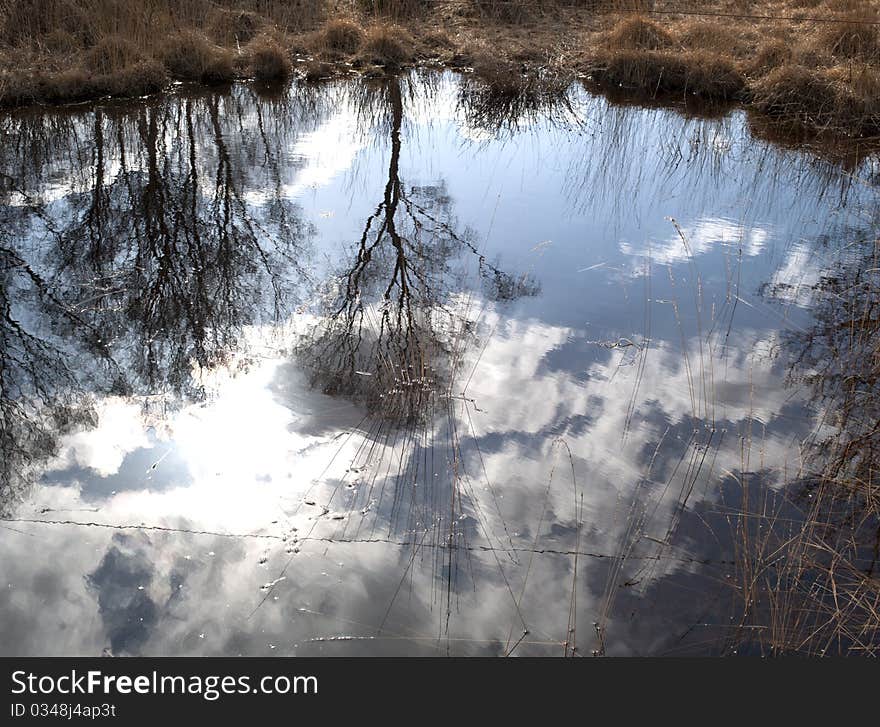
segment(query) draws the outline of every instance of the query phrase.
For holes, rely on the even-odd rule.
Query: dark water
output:
[[[730,512],[746,488],[783,491],[802,465],[802,443],[828,424],[812,391],[791,376],[815,323],[818,287],[872,238],[876,169],[873,158],[824,161],[808,150],[786,150],[754,137],[743,113],[702,120],[669,110],[618,107],[573,88],[567,101],[500,104],[447,75],[264,91],[252,88],[0,118],[0,378],[2,409],[0,560],[0,652],[7,654],[431,654],[546,655],[723,653],[737,622]]]

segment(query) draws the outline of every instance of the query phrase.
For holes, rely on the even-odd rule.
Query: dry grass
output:
[[[473,63],[473,72],[465,77],[459,89],[460,107],[472,127],[486,129],[496,133],[512,130],[537,118],[565,117],[571,110],[569,94],[573,80],[572,76],[562,68],[548,68],[540,73],[523,71],[521,65],[497,58],[486,49],[477,47],[470,50]]]
[[[878,517],[876,506],[869,498],[876,499],[876,485],[858,494],[847,481],[820,475],[793,486],[796,491],[785,515],[769,493],[734,514],[730,519],[737,524],[736,585],[741,610],[729,648],[773,656],[796,654],[812,656],[877,656],[880,651],[880,577],[876,574],[871,552],[872,529],[876,532]]]
[[[474,0],[472,4],[476,8],[476,13],[481,19],[496,22],[510,24],[526,22],[534,16],[539,8],[540,4],[523,0]]]
[[[356,53],[364,43],[365,34],[363,28],[354,20],[350,18],[336,18],[327,22],[317,34],[314,45],[316,50],[330,54],[350,55]]]
[[[470,55],[472,59],[474,77],[484,86],[497,94],[518,93],[525,81],[520,67],[509,61],[500,59],[483,48],[470,50]]]
[[[334,65],[325,61],[315,60],[310,60],[301,67],[301,72],[304,79],[309,82],[316,82],[331,78],[334,76],[335,69]]]
[[[112,73],[119,69],[129,67],[145,60],[144,55],[136,45],[125,38],[118,35],[109,35],[102,39],[83,54],[84,67],[89,69],[94,73],[102,75]]]
[[[212,11],[208,18],[207,32],[214,41],[221,45],[246,44],[253,40],[266,26],[267,22],[265,18],[256,13],[247,10],[219,8]]]
[[[746,61],[743,66],[744,72],[751,77],[759,78],[774,70],[790,64],[794,61],[794,50],[790,45],[780,39],[770,38],[760,44],[752,55]]]
[[[293,71],[293,66],[285,50],[277,40],[270,36],[258,36],[252,40],[246,48],[245,54],[249,60],[248,66],[252,75],[259,80],[264,81],[282,80],[289,77]]]
[[[734,58],[740,58],[749,57],[754,51],[754,41],[757,36],[746,28],[738,29],[715,22],[696,20],[683,23],[677,36],[678,40],[684,48],[726,53]]]
[[[598,44],[604,51],[626,50],[647,50],[651,51],[674,48],[679,46],[671,34],[657,23],[637,15],[625,18],[598,37]]]
[[[676,52],[654,51],[620,50],[596,55],[596,65],[593,70],[592,79],[601,86],[646,93],[652,98],[674,95],[682,97],[696,96],[706,100],[735,100],[741,98],[746,87],[745,79],[733,63],[725,58],[708,51],[682,51]]]
[[[624,16],[613,19],[607,27],[587,37],[591,47],[584,53],[586,69],[600,88],[656,98],[675,97],[734,100],[747,105],[773,119],[800,130],[837,136],[862,136],[878,133],[877,89],[880,70],[880,28],[876,6],[867,0],[819,0],[805,3],[798,0],[779,0],[759,13],[804,19],[803,23],[788,21],[773,22],[731,18],[700,19],[689,16]],[[813,21],[816,17],[847,21],[822,23]],[[739,12],[751,12],[749,7],[740,7]]]
[[[40,73],[24,75],[0,71],[0,99],[9,104],[22,105],[35,102],[57,103],[84,100],[109,96],[125,95],[134,97],[156,93],[167,85],[169,78],[163,66],[155,61],[149,60],[114,69],[110,74],[88,73],[79,67],[47,74]]]
[[[37,40],[57,31],[64,32],[81,44],[93,43],[97,38],[94,18],[89,17],[87,9],[72,0],[47,0],[40,2],[33,0],[5,0],[0,6],[0,16],[4,21],[0,30],[0,41],[6,46],[16,46],[27,40]]]
[[[166,68],[173,77],[185,80],[202,82],[206,84],[228,82],[234,79],[236,75],[234,56],[230,50],[214,45],[203,36],[193,31],[183,31],[167,38],[163,43],[160,54]]]
[[[880,71],[867,66],[847,69],[836,68],[814,69],[794,64],[787,64],[774,69],[752,85],[752,102],[757,109],[790,124],[820,130],[834,130],[844,128],[857,135],[874,135],[880,128]]]
[[[880,36],[877,26],[858,22],[853,23],[835,24],[821,27],[809,37],[807,42],[812,46],[826,51],[832,58],[844,60],[856,60],[875,63],[880,61]],[[874,17],[870,20],[876,21],[878,17]]]
[[[363,53],[365,60],[378,65],[396,67],[412,59],[414,42],[412,36],[403,28],[397,25],[382,24],[371,27],[367,32],[363,46]]]
[[[600,86],[616,90],[628,89],[645,93],[653,98],[666,95],[696,95],[703,98],[728,100],[738,98],[745,87],[744,78],[732,62],[709,49],[719,47],[710,42],[716,33],[702,24],[691,24],[688,28],[689,34],[674,35],[658,23],[641,16],[636,15],[624,18],[597,37],[597,49],[591,57],[591,78]],[[693,50],[683,50],[684,45],[698,47]]]
[[[789,379],[810,392],[825,421],[834,423],[829,435],[816,434],[803,443],[803,468],[783,496],[767,492],[750,499],[746,489],[733,517],[738,540],[736,588],[741,606],[733,648],[743,645],[765,654],[848,655],[877,656],[880,651],[880,495],[877,482],[880,469],[880,281],[880,247],[875,230],[845,241],[855,256],[845,258],[814,287],[815,324],[806,332],[788,334],[785,343],[794,353]]]
[[[876,125],[875,92],[880,63],[880,27],[877,0],[772,0],[759,6],[760,13],[787,19],[778,21],[674,14],[674,9],[747,14],[759,7],[748,0],[556,0],[544,4],[529,0],[150,0],[137,4],[119,0],[0,0],[0,105],[28,102],[85,98],[91,93],[137,94],[156,85],[158,65],[172,78],[216,83],[238,77],[281,78],[297,68],[306,75],[326,77],[359,68],[370,74],[395,71],[410,63],[426,61],[451,67],[478,66],[477,73],[491,88],[521,87],[523,78],[556,78],[547,69],[590,75],[601,89],[640,98],[737,101],[774,118],[833,135],[871,134]],[[847,21],[817,23],[813,17]]]
[[[423,15],[431,0],[358,0],[357,4],[364,13],[377,17],[389,17],[395,19],[400,19]]]

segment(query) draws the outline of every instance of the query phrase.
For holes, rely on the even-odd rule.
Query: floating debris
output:
[[[260,591],[267,592],[280,582],[286,580],[286,576],[282,576],[272,581],[268,582],[264,584],[260,587]]]

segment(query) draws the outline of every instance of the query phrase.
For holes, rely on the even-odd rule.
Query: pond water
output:
[[[0,520],[0,653],[21,655],[561,655],[708,654],[729,650],[737,622],[734,512],[746,490],[783,491],[803,466],[803,442],[828,425],[812,390],[791,373],[816,320],[817,290],[876,230],[876,159],[831,160],[756,138],[743,112],[707,119],[673,110],[618,106],[573,87],[565,99],[496,99],[455,75],[419,74],[386,81],[355,80],[270,90],[243,85],[128,103],[13,113],[0,118],[0,378],[2,409]]]

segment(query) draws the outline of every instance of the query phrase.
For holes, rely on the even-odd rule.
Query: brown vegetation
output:
[[[622,50],[605,55],[597,55],[597,64],[592,73],[592,79],[600,85],[647,93],[654,96],[660,94],[685,96],[693,95],[706,100],[734,100],[740,98],[745,88],[745,79],[732,62],[716,54],[705,51],[689,51],[669,52]]]
[[[817,0],[813,2],[793,0],[762,5],[759,12],[745,3],[728,3],[718,9],[738,17],[701,18],[692,16],[624,16],[593,35],[596,49],[585,53],[585,67],[594,82],[605,89],[647,95],[653,98],[738,101],[791,128],[835,135],[863,136],[877,134],[880,111],[877,100],[880,87],[880,17],[869,0]],[[776,21],[765,17],[750,19],[749,14],[786,18]]]
[[[183,31],[167,38],[162,45],[160,55],[171,75],[179,79],[209,83],[230,82],[235,77],[234,56],[231,51],[212,44],[203,36],[193,31]]]
[[[764,492],[752,499],[743,480],[743,500],[733,508],[730,518],[738,536],[736,589],[740,606],[731,648],[743,647],[769,655],[795,654],[876,656],[880,650],[880,505],[877,481],[880,462],[880,288],[877,273],[880,262],[880,244],[873,233],[856,233],[847,243],[854,256],[845,258],[813,288],[815,323],[810,329],[786,335],[785,346],[794,353],[790,374],[791,382],[810,391],[824,420],[835,424],[823,435],[817,432],[803,443],[803,466],[783,493]]]
[[[268,81],[283,79],[289,77],[293,71],[293,66],[285,50],[277,40],[270,36],[258,36],[247,47],[247,53],[251,75],[259,80]]]
[[[370,28],[367,33],[363,49],[363,53],[368,61],[375,64],[385,66],[397,66],[411,59],[413,54],[413,40],[411,35],[401,27],[396,25],[381,24]]]
[[[863,136],[875,134],[880,130],[880,73],[875,69],[865,66],[850,69],[830,68],[811,69],[797,64],[789,64],[775,68],[752,84],[752,102],[757,109],[790,124],[813,129],[831,131],[845,129],[854,134]]]
[[[320,52],[335,54],[342,54],[349,55],[354,53],[362,46],[364,39],[364,30],[357,22],[348,18],[337,18],[327,22],[318,33],[316,37],[315,49]]]
[[[536,10],[541,6],[526,0],[474,0],[473,4],[479,17],[486,20],[504,23],[524,23],[534,16]]]
[[[489,89],[533,87],[535,80],[583,75],[605,91],[664,101],[737,101],[787,124],[836,135],[874,134],[877,128],[876,90],[880,84],[880,10],[876,0],[774,0],[758,5],[748,0],[652,0],[556,0],[547,4],[528,0],[229,0],[149,0],[139,4],[116,0],[0,0],[0,105],[81,99],[104,94],[137,95],[161,88],[167,78],[213,83],[240,77],[283,78],[295,72],[314,79],[357,69],[369,74],[392,72],[410,63],[432,63],[456,68],[475,67],[474,82],[485,82]]]
[[[358,0],[357,4],[362,11],[377,17],[390,17],[396,19],[416,16],[424,13],[430,4],[430,0]]]
[[[600,35],[598,45],[604,50],[611,52],[621,50],[659,50],[680,47],[671,34],[658,24],[639,16],[633,16],[625,18]]]
[[[219,8],[209,15],[207,29],[209,36],[216,42],[223,45],[244,44],[248,43],[264,28],[266,20],[256,13],[245,10]]]

